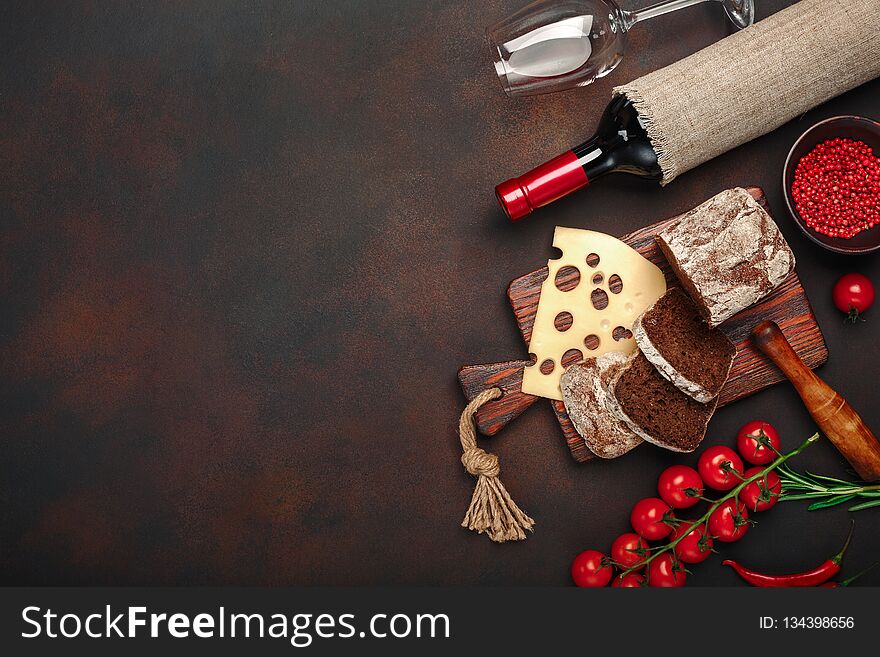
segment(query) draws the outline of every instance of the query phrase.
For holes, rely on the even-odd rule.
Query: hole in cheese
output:
[[[572,314],[566,311],[559,312],[554,320],[554,325],[557,330],[561,332],[564,332],[571,328],[573,322],[573,318]]]
[[[564,353],[561,360],[561,364],[563,368],[567,368],[572,365],[583,360],[584,356],[580,350],[576,349],[570,349]]]
[[[608,284],[609,290],[614,294],[619,294],[623,289],[623,282],[621,278],[617,274],[613,274],[610,278],[609,276]]]
[[[603,310],[609,305],[609,299],[607,293],[598,287],[591,292],[591,303],[596,310]]]
[[[567,265],[560,268],[555,277],[554,281],[557,288],[564,293],[575,289],[580,282],[580,271],[574,266]]]

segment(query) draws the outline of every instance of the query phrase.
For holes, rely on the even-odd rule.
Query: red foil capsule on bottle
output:
[[[511,221],[516,221],[528,215],[535,209],[548,204],[590,183],[578,156],[573,151],[569,150],[523,175],[503,182],[494,189],[499,203]]]

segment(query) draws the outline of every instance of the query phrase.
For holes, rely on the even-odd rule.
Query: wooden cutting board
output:
[[[728,380],[720,394],[719,406],[727,405],[783,380],[783,374],[751,344],[749,333],[752,327],[762,320],[773,320],[778,324],[796,352],[810,368],[815,368],[827,361],[828,350],[805,292],[795,270],[766,298],[723,323],[720,327],[737,347],[737,354]],[[485,435],[494,435],[540,398],[521,392],[523,367],[529,364],[529,360],[514,360],[501,363],[463,366],[458,375],[462,389],[469,400],[485,389],[496,386],[502,389],[503,397],[483,405],[476,414],[478,429]],[[542,285],[549,272],[546,266],[511,281],[507,294],[525,344],[529,344]],[[676,220],[676,216],[641,229],[619,238],[663,270],[670,287],[678,285],[677,279],[655,242],[654,236]],[[577,461],[587,461],[595,458],[573,426],[561,401],[548,400],[552,405],[571,453]],[[766,200],[761,188],[751,187],[747,190],[767,210]]]

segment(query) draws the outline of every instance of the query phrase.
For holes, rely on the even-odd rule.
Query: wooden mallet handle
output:
[[[752,328],[752,337],[756,346],[776,364],[793,385],[820,429],[848,461],[863,480],[870,481],[880,478],[880,443],[861,418],[843,398],[812,371],[805,364],[795,352],[776,323],[771,321],[764,321]]]

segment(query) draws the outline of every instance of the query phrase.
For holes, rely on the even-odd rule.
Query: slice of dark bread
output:
[[[700,403],[684,393],[663,377],[641,352],[636,352],[611,384],[611,394],[608,399],[609,407],[637,434],[646,441],[661,447],[678,452],[693,452],[704,439],[707,426],[717,405],[717,398],[706,404]]]
[[[605,459],[618,458],[644,442],[608,407],[608,386],[628,361],[628,356],[621,352],[609,352],[596,358],[588,358],[569,367],[561,377],[560,385],[566,410],[575,428],[583,438],[588,448],[599,457]]]
[[[672,288],[634,322],[632,332],[640,350],[662,375],[679,389],[699,402],[706,403],[717,397],[728,377],[736,354],[736,347],[721,330],[712,328],[702,319],[700,311],[691,299],[679,288]]]

